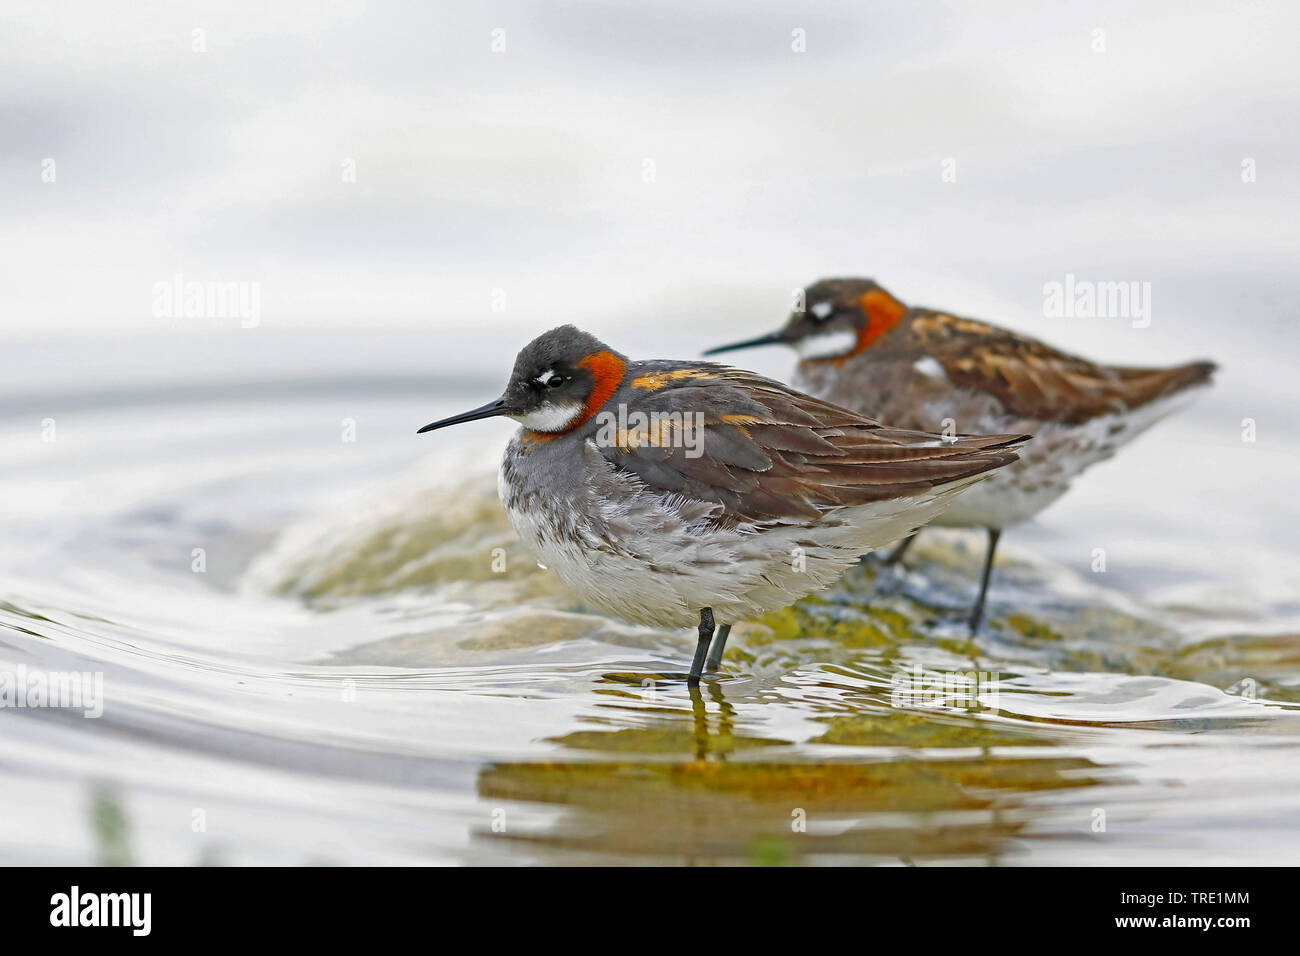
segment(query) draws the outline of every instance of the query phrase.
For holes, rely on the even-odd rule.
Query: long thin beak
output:
[[[752,347],[773,344],[785,344],[787,340],[783,329],[748,340],[712,348],[705,351],[701,354],[710,355]]]
[[[506,399],[501,397],[476,409],[428,424],[417,430],[417,434],[426,432],[461,423],[500,416],[506,414]]]

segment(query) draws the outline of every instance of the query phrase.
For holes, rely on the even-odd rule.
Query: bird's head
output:
[[[794,348],[806,359],[840,359],[865,350],[873,345],[898,324],[907,312],[906,306],[872,279],[823,279],[804,289],[801,299],[782,328],[760,337],[710,349],[705,355],[766,344],[784,344]]]
[[[543,333],[523,348],[518,355],[509,381],[501,397],[478,408],[423,426],[421,433],[469,421],[502,416],[512,418],[531,431],[551,435],[572,431],[593,416],[619,387],[627,371],[627,359],[591,335],[571,325],[565,325]]]

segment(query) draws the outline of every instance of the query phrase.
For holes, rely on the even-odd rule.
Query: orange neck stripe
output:
[[[578,365],[591,371],[594,380],[593,389],[584,406],[582,413],[568,430],[572,431],[586,422],[600,410],[622,383],[627,367],[625,362],[611,351],[602,351],[588,356],[580,361]]]
[[[859,331],[858,339],[854,349],[849,355],[856,355],[866,350],[894,327],[907,312],[906,306],[882,290],[874,290],[865,294],[860,298],[859,303],[867,319]]]
[[[580,413],[563,432],[528,432],[526,437],[532,441],[546,442],[577,429],[592,418],[605,404],[623,382],[627,368],[626,363],[611,351],[602,351],[589,355],[576,364],[590,371],[593,377],[593,388]]]

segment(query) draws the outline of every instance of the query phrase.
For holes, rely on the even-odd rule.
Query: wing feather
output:
[[[1208,382],[1216,367],[1210,361],[1165,368],[1137,368],[1100,365],[1061,351],[1039,341],[991,325],[932,310],[915,309],[911,327],[921,349],[940,364],[953,384],[993,394],[1012,415],[1077,425],[1099,416],[1124,412],[1183,389]]]
[[[655,382],[653,390],[630,389],[614,396],[639,413],[702,426],[703,435],[677,435],[688,440],[674,441],[673,430],[647,429],[614,442],[596,443],[600,453],[618,469],[633,474],[654,492],[680,494],[723,506],[715,519],[732,524],[815,520],[829,509],[925,493],[938,486],[985,473],[1016,460],[1014,447],[1029,436],[945,436],[888,427],[755,374],[712,364],[652,363],[657,376],[647,372],[642,380]]]

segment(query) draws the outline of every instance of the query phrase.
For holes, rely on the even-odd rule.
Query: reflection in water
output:
[[[696,760],[704,760],[712,752],[719,761],[724,761],[732,748],[732,720],[735,710],[726,700],[719,682],[711,680],[705,685],[711,700],[718,705],[719,718],[715,745],[710,747],[709,723],[708,715],[702,693],[699,686],[687,686],[691,700],[696,746]]]
[[[479,832],[481,839],[502,838],[582,857],[609,854],[667,862],[794,863],[829,859],[913,861],[973,857],[995,863],[1006,844],[1037,816],[1048,813],[1026,796],[1096,787],[1110,780],[1092,760],[1060,754],[1039,740],[1031,755],[1000,749],[1025,743],[1023,736],[972,733],[969,723],[909,714],[910,736],[930,742],[937,754],[922,748],[899,753],[847,753],[815,760],[785,740],[763,737],[727,696],[724,681],[712,681],[663,702],[657,693],[623,713],[637,715],[635,727],[569,734],[553,741],[574,752],[574,759],[542,762],[497,762],[485,768],[478,777],[478,792],[485,800],[548,805],[565,811],[542,826]],[[812,743],[837,741],[857,747],[882,745],[870,723],[877,721],[886,746],[906,746],[888,718],[827,717],[830,730]],[[764,705],[750,703],[754,718]]]

